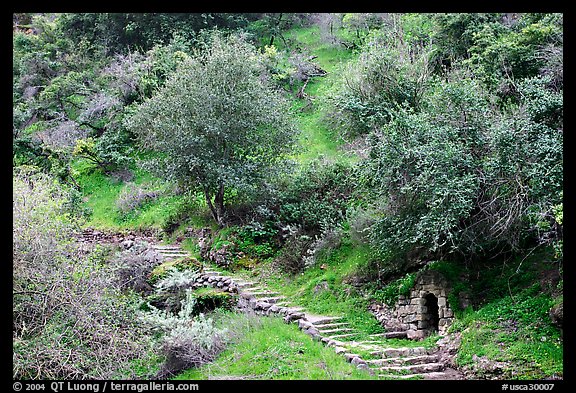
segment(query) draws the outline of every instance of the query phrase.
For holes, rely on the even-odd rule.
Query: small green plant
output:
[[[229,310],[233,309],[236,304],[236,298],[232,295],[230,293],[212,288],[202,288],[192,292],[196,300],[196,308],[199,312],[204,313],[218,309],[225,309]]]
[[[202,267],[202,263],[193,257],[182,257],[180,258],[171,259],[162,263],[158,265],[150,272],[148,280],[149,284],[155,284],[159,281],[167,277],[168,273],[174,269],[181,272],[187,270],[195,272],[199,271]]]
[[[413,273],[408,273],[404,275],[404,276],[386,284],[384,287],[377,289],[372,292],[372,297],[376,300],[386,304],[390,306],[394,305],[400,295],[409,295],[411,289],[413,288],[417,272]]]

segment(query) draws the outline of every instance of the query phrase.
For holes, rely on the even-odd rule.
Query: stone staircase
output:
[[[283,317],[286,323],[297,323],[299,328],[314,339],[334,348],[335,352],[344,356],[348,362],[381,379],[463,379],[462,373],[447,367],[438,354],[421,346],[415,347],[390,347],[386,340],[391,339],[406,339],[406,331],[390,332],[369,335],[369,340],[358,340],[366,336],[354,328],[340,316],[327,316],[313,314],[294,304],[280,293],[268,290],[264,285],[255,281],[233,276],[205,265],[192,287],[196,288],[209,286],[238,295],[238,308],[264,315],[278,315]],[[152,245],[153,249],[159,253],[164,260],[189,256],[188,252],[175,245]],[[357,352],[364,353],[365,360]],[[415,343],[407,340],[407,343]]]

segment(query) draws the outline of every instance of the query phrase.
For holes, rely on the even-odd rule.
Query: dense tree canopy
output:
[[[294,148],[296,132],[287,115],[287,107],[278,94],[268,85],[262,64],[256,51],[248,44],[237,38],[226,39],[215,37],[210,47],[205,51],[191,58],[185,56],[177,72],[158,93],[141,105],[129,122],[130,129],[137,134],[144,145],[162,154],[155,162],[165,178],[173,179],[203,192],[214,217],[219,224],[223,224],[225,192],[231,188],[241,191],[252,190],[262,185],[266,178],[283,167],[282,159]]]

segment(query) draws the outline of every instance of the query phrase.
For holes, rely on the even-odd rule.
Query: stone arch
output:
[[[438,331],[439,327],[439,312],[438,297],[432,293],[428,293],[423,296],[425,301],[423,309],[423,313],[425,324],[427,329],[432,332]]]
[[[397,303],[395,313],[400,329],[405,330],[409,339],[421,339],[431,334],[438,333],[441,335],[445,335],[449,326],[453,320],[453,312],[447,300],[448,295],[451,290],[446,279],[439,272],[432,270],[428,270],[420,273],[416,278],[414,285],[407,296],[400,296]]]

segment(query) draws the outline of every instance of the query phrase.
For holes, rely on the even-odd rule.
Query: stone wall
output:
[[[453,321],[453,311],[447,301],[447,294],[450,290],[446,280],[438,271],[428,270],[418,275],[415,281],[415,283],[408,296],[400,296],[396,305],[395,314],[403,329],[407,331],[407,337],[411,339],[421,339],[436,332],[442,335],[446,334],[447,329]]]
[[[447,300],[447,296],[451,290],[445,278],[438,271],[426,271],[419,274],[416,279],[413,287],[408,296],[400,296],[394,307],[390,308],[384,304],[375,303],[370,306],[371,311],[388,332],[405,332],[408,339],[421,339],[436,332],[442,335],[446,334],[448,328],[453,321],[454,313]]]

